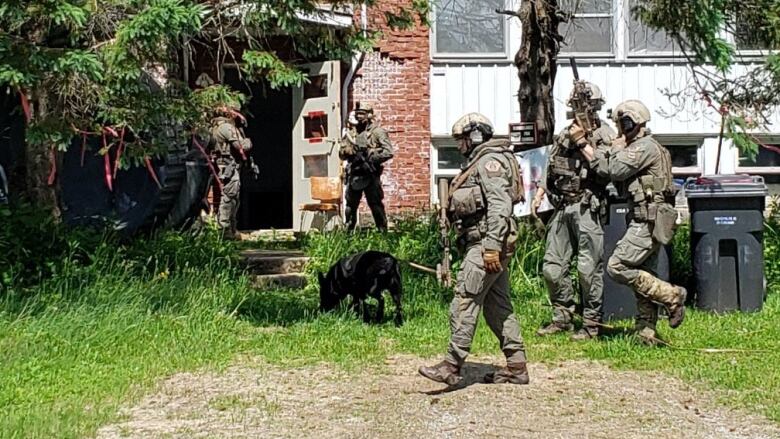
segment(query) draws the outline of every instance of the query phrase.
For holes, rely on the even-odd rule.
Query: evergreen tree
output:
[[[216,47],[218,63],[239,63],[247,79],[263,79],[273,87],[297,86],[307,81],[306,75],[295,67],[294,60],[280,58],[269,42],[271,36],[285,35],[302,58],[348,59],[355,51],[370,49],[375,33],[364,33],[358,26],[340,30],[306,23],[301,17],[322,15],[321,2],[307,0],[4,0],[0,4],[0,89],[18,94],[27,119],[26,191],[31,198],[56,210],[56,195],[47,176],[56,152],[67,149],[73,137],[82,134],[107,134],[109,140],[101,153],[122,143],[125,151],[118,166],[125,167],[141,164],[152,156],[166,153],[163,125],[174,123],[189,127],[198,126],[217,105],[242,101],[244,97],[225,86],[216,85],[193,91],[182,82],[181,67],[184,54],[205,45]],[[383,18],[393,27],[409,26],[418,18],[425,23],[429,2],[420,0],[405,0]],[[361,5],[373,6],[374,0],[355,1],[333,0],[326,7],[359,9]],[[236,60],[233,44],[238,41],[246,48]]]

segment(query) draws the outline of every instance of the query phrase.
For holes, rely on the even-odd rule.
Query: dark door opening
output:
[[[256,181],[245,171],[242,176],[241,204],[238,214],[238,228],[242,230],[275,229],[291,229],[293,224],[292,157],[292,132],[293,128],[292,107],[292,89],[286,88],[275,90],[261,82],[247,83],[240,79],[236,69],[225,69],[225,83],[248,96],[249,101],[244,110],[248,125],[245,129],[245,133],[253,143],[251,154],[260,171],[260,178]]]

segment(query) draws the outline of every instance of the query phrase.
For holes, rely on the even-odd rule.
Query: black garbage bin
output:
[[[633,292],[630,288],[615,281],[608,275],[606,266],[609,259],[614,251],[618,241],[624,236],[627,230],[627,221],[626,216],[629,210],[627,201],[613,196],[609,198],[607,217],[604,226],[604,278],[603,301],[603,320],[607,321],[633,318],[636,314],[636,300]],[[667,245],[659,253],[656,266],[651,268],[658,277],[668,281],[670,274],[671,245]]]
[[[743,175],[717,175],[689,179],[684,186],[691,216],[691,242],[693,273],[696,285],[695,302],[698,308],[715,311],[756,311],[761,309],[766,294],[765,287],[763,249],[763,233],[765,198],[768,192],[762,177]]]

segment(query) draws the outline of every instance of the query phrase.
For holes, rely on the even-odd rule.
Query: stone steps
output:
[[[306,257],[303,252],[296,250],[270,250],[248,249],[241,252],[240,255],[247,269],[253,276],[253,287],[263,289],[284,287],[289,288],[303,288],[306,284],[305,267],[310,258]]]
[[[306,275],[302,273],[288,273],[284,274],[272,274],[256,275],[252,277],[252,287],[259,289],[284,288],[301,289],[305,287],[307,283]]]

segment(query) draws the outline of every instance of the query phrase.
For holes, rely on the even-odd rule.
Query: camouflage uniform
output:
[[[219,227],[232,235],[236,230],[236,216],[239,208],[241,180],[241,163],[245,160],[246,154],[252,147],[251,141],[245,136],[241,128],[236,126],[234,119],[227,117],[217,117],[212,120],[211,135],[211,143],[217,156],[216,160],[219,171],[219,178],[222,184],[222,191],[219,208],[217,215],[217,222]]]
[[[610,152],[601,150],[595,152],[592,165],[610,178],[629,200],[629,224],[626,234],[618,243],[607,265],[608,274],[618,282],[628,285],[634,290],[637,300],[636,328],[640,337],[652,343],[656,340],[656,325],[658,314],[655,302],[666,306],[670,314],[670,326],[674,328],[682,322],[684,314],[685,289],[658,279],[652,272],[660,248],[672,239],[677,214],[673,206],[674,192],[671,167],[671,158],[669,152],[652,138],[644,126],[650,117],[647,108],[638,101],[628,101],[616,107],[617,119],[629,117],[639,127],[635,136],[627,139],[625,147]]]
[[[383,203],[384,193],[382,188],[381,175],[383,171],[383,163],[393,158],[393,146],[385,130],[379,126],[369,117],[365,127],[357,129],[350,129],[341,142],[339,154],[340,159],[348,162],[346,170],[345,213],[348,229],[353,230],[357,223],[357,212],[359,204],[364,193],[376,225],[379,230],[387,230],[387,219]],[[364,104],[362,110],[373,113],[372,109]]]
[[[570,138],[568,127],[557,138],[550,151],[547,169],[547,181],[545,190],[556,209],[547,228],[546,247],[543,266],[543,273],[553,307],[553,324],[560,328],[570,329],[575,307],[575,295],[570,276],[570,265],[573,255],[577,253],[577,266],[583,301],[583,314],[585,325],[595,333],[596,323],[601,322],[603,291],[603,256],[604,234],[602,220],[606,207],[605,192],[608,181],[591,170],[590,165]],[[615,132],[603,121],[601,126],[593,132],[590,142],[597,149],[607,148],[615,137]]]
[[[528,382],[524,344],[517,319],[513,312],[508,267],[517,234],[517,226],[512,215],[514,203],[523,192],[516,160],[507,140],[490,140],[476,146],[468,155],[469,160],[463,172],[454,180],[450,189],[449,216],[458,233],[458,245],[465,256],[457,277],[454,297],[450,307],[450,321],[451,337],[444,361],[435,366],[421,368],[420,373],[432,380],[453,384],[459,380],[459,370],[469,353],[480,311],[484,309],[485,320],[499,341],[501,349],[507,359],[507,367],[494,376],[487,377],[490,381],[524,384]],[[497,255],[498,270],[491,272],[485,262],[488,251]]]

